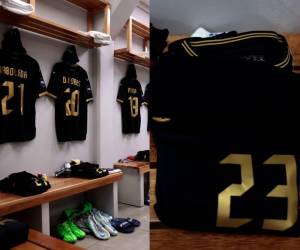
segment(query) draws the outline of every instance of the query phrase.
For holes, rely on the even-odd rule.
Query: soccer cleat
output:
[[[67,222],[63,222],[65,223],[58,224],[57,227],[57,232],[58,234],[65,242],[72,243],[76,242],[77,238],[72,232]]]
[[[110,233],[96,220],[92,214],[88,215],[87,224],[90,229],[97,238],[102,240],[106,240],[110,238]]]
[[[100,211],[94,208],[92,211],[92,215],[93,215],[95,220],[99,223],[109,232],[111,236],[116,236],[118,234],[117,230],[113,227],[108,219],[102,215]]]
[[[71,230],[71,231],[77,238],[78,239],[83,239],[86,235],[84,231],[83,231],[79,228],[78,228],[76,224],[75,225],[72,221],[68,221],[66,222]]]
[[[75,221],[75,224],[83,231],[88,234],[93,232],[89,229],[87,221],[88,217],[88,215],[83,215],[85,216],[82,216]]]
[[[27,3],[20,0],[2,0],[2,6],[4,9],[19,15],[29,15],[33,13],[33,7],[32,5]]]

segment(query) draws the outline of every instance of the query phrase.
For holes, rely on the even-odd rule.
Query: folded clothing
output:
[[[2,3],[2,7],[7,10],[16,14],[21,15],[28,15],[32,14],[33,10],[33,6],[32,5],[27,3],[20,0],[3,0]],[[0,5],[1,7],[1,3]]]
[[[105,45],[109,45],[110,44],[112,40],[110,35],[102,32],[96,31],[89,31],[86,33],[90,36],[94,38],[94,42],[97,43]]]
[[[4,192],[13,193],[22,196],[27,196],[39,194],[44,192],[48,190],[51,186],[49,182],[46,179],[41,176],[39,177],[25,171],[21,171],[23,172],[14,173],[5,178],[0,181],[0,190]]]
[[[16,220],[8,219],[0,219],[0,243],[1,241],[0,249],[9,249],[22,243],[28,240],[28,232],[29,228],[27,224],[20,222]]]

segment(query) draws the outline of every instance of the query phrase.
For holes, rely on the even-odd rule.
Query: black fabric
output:
[[[67,47],[63,54],[62,61],[69,64],[75,64],[79,62],[79,59],[77,54],[76,47],[73,45],[69,45],[71,46],[67,46]]]
[[[291,71],[292,69],[292,56],[290,53],[286,39],[281,35],[274,32],[266,31],[249,31],[251,32],[238,33],[232,32],[218,36],[209,38],[204,38],[192,37],[176,41],[170,44],[168,48],[169,52],[177,56],[184,57],[193,57],[203,61],[210,60],[218,60],[221,58],[241,59],[246,61],[259,62],[267,64]]]
[[[28,233],[29,229],[28,225],[19,221],[10,219],[0,219],[0,242],[1,242],[0,246],[0,250],[7,250],[11,248],[27,241],[28,237]]]
[[[135,67],[133,64],[129,64],[127,70],[126,75],[120,82],[117,97],[117,101],[121,103],[122,127],[122,132],[125,134],[135,133],[139,133],[140,131],[141,116],[140,115],[140,107],[142,103],[142,98],[143,94],[142,89],[140,83],[137,79]]]
[[[86,178],[89,179],[100,178],[108,175],[108,170],[106,169],[101,169],[98,164],[94,164],[87,162],[81,162],[80,164],[71,166],[71,176],[74,177]]]
[[[169,33],[168,29],[159,29],[155,27],[151,22],[150,25],[150,35],[151,39],[150,48],[150,58],[152,62],[156,62],[166,46],[167,46],[167,40]]]
[[[48,190],[51,186],[49,182],[32,174],[25,171],[21,171],[23,172],[14,173],[5,178],[0,181],[0,190],[4,192],[18,194],[16,195],[25,196],[29,196],[39,194],[44,192]]]
[[[68,63],[62,62],[60,63],[56,63],[53,68],[47,90],[51,97],[55,98],[55,117],[56,133],[58,141],[61,142],[77,140],[85,140],[87,131],[87,118],[88,114],[87,103],[93,100],[92,92],[87,73],[82,67],[76,64],[72,65]]]
[[[205,60],[201,58],[189,57],[171,52],[163,55],[158,66],[151,69],[151,92],[152,122],[151,130],[154,136],[157,152],[156,212],[161,221],[170,226],[198,230],[217,230],[229,232],[257,232],[261,230],[297,236],[300,232],[298,214],[298,183],[290,184],[299,180],[298,170],[300,149],[299,112],[299,76],[266,63],[227,57],[212,57]],[[296,216],[289,226],[282,229],[275,225],[272,229],[262,225],[268,219],[286,221],[293,212]],[[266,164],[267,160],[276,155],[289,158],[293,170],[287,172],[284,164]],[[228,190],[230,205],[222,202],[220,194],[233,184],[245,192],[239,195]],[[246,218],[250,220],[235,227],[229,224],[216,223],[227,216],[225,211],[229,211],[228,219]],[[279,185],[288,185],[288,192],[292,192],[290,197],[275,197],[271,192]],[[243,167],[238,164],[223,162],[228,156],[242,161]],[[253,173],[253,177],[242,177],[242,172],[246,170]],[[254,182],[249,189],[245,189],[246,179]],[[294,201],[291,210],[287,209],[288,201]],[[252,160],[245,168],[245,157]],[[218,215],[218,206],[222,212]]]
[[[151,107],[150,103],[151,103],[149,100],[151,93],[150,94],[151,90],[151,83],[148,83],[145,88],[145,92],[143,98],[143,104],[147,106],[148,110],[148,114],[147,127],[147,131],[150,131],[151,113]]]
[[[46,92],[46,87],[37,61],[26,54],[20,40],[19,34],[17,30],[12,30],[5,34],[3,42],[3,48],[0,52],[0,136],[0,143],[31,140],[36,136],[35,118],[35,100]]]
[[[26,54],[26,51],[22,44],[21,39],[20,33],[18,29],[14,28],[13,28],[4,33],[2,43],[2,49],[10,53],[21,54]]]
[[[139,161],[149,161],[149,150],[141,150],[143,151],[138,151],[134,158],[134,160]]]

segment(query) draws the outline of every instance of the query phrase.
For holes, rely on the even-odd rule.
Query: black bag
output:
[[[73,177],[77,177],[90,179],[99,178],[103,177],[109,174],[107,169],[101,169],[98,164],[94,164],[87,162],[81,162],[80,164],[76,165],[71,165],[71,176]]]
[[[13,193],[22,196],[27,196],[39,194],[44,192],[48,190],[51,186],[49,182],[32,174],[25,171],[21,172],[15,173],[12,174],[0,181],[0,190],[4,192]]]
[[[27,224],[15,220],[9,219],[0,219],[0,250],[7,250],[24,242],[27,241],[29,228]]]
[[[145,150],[141,151],[138,151],[134,159],[137,161],[149,161],[149,150]]]

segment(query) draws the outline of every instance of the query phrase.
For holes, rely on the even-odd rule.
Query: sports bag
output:
[[[20,172],[11,174],[7,177],[0,181],[0,190],[4,192],[13,193],[22,196],[29,196],[38,194],[42,193],[46,191],[51,187],[50,183],[41,177],[41,178],[38,177],[32,174],[25,171]]]

